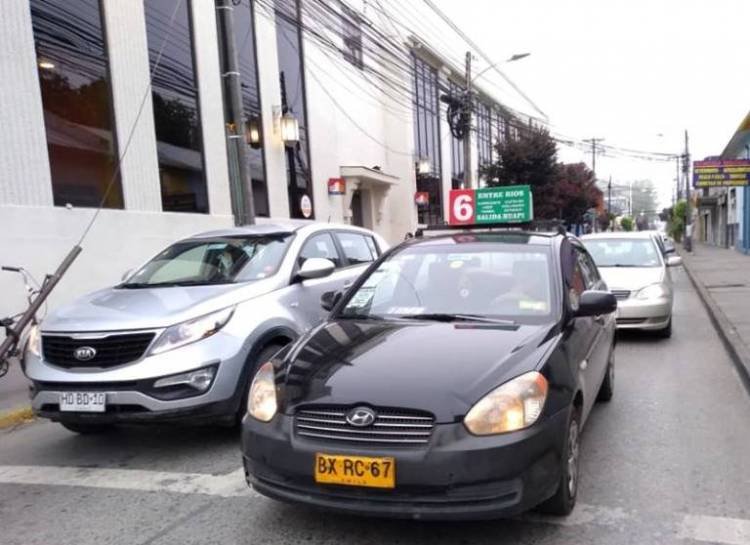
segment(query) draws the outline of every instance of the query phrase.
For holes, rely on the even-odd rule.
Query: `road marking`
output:
[[[750,520],[711,516],[691,515],[685,515],[678,535],[683,539],[692,539],[692,540],[731,545],[746,545],[750,543]]]
[[[80,487],[148,492],[164,492],[182,494],[200,494],[227,498],[242,497],[260,497],[257,493],[249,489],[245,483],[243,468],[223,475],[169,472],[132,469],[86,468],[51,466],[0,466],[0,484],[19,484]],[[715,543],[725,545],[750,545],[750,520],[700,515],[685,515],[673,520],[679,539]],[[567,517],[555,517],[529,513],[516,518],[522,522],[550,524],[569,527],[590,525],[616,527],[623,527],[639,519],[638,514],[620,508],[579,503],[573,513]]]
[[[245,482],[243,469],[221,475],[215,475],[196,473],[183,473],[128,469],[85,468],[46,466],[0,466],[0,483],[15,484],[74,486],[94,488],[177,493],[182,494],[202,494],[225,497],[253,496],[254,492],[250,491]]]

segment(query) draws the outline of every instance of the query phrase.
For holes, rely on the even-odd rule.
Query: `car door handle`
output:
[[[599,315],[594,317],[594,320],[598,323],[602,325],[604,325],[606,322],[606,317],[603,315]]]
[[[585,371],[588,365],[588,363],[587,359],[584,359],[580,364],[580,369],[583,371]]]
[[[346,289],[350,288],[353,284],[354,282],[355,281],[351,280],[343,283],[342,287],[345,289]]]

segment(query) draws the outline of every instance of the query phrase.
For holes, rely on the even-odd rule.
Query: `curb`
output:
[[[683,258],[683,267],[696,290],[706,309],[710,319],[721,340],[734,363],[746,389],[750,394],[750,351],[740,338],[734,326],[714,300],[707,288],[699,281],[695,274],[691,271],[683,249],[681,253]]]
[[[31,406],[25,406],[7,411],[0,411],[0,430],[6,428],[12,427],[22,423],[31,421],[34,417]]]

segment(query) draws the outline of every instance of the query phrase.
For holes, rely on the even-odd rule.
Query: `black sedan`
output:
[[[242,435],[244,462],[248,482],[260,493],[276,499],[357,514],[415,518],[492,518],[511,515],[539,506],[551,514],[568,515],[575,505],[578,487],[581,430],[596,400],[611,399],[614,375],[614,340],[616,300],[609,294],[584,246],[572,237],[515,231],[473,231],[412,239],[386,253],[343,295],[326,293],[323,306],[334,306],[328,320],[259,368],[251,386]]]

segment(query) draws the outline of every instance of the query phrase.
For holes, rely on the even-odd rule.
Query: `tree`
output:
[[[602,204],[603,192],[597,187],[594,173],[583,163],[568,164],[558,163],[556,167],[557,173],[556,182],[552,192],[555,200],[560,209],[560,218],[569,224],[575,224],[582,223],[583,216],[592,208],[598,208]]]
[[[621,218],[620,223],[621,226],[623,230],[628,232],[633,230],[633,219],[629,217],[626,216]]]
[[[487,179],[488,187],[514,185],[530,185],[532,193],[536,218],[559,218],[560,206],[555,200],[554,189],[557,178],[556,144],[546,129],[530,127],[522,130],[517,138],[507,138],[499,141],[495,147],[498,154],[498,161],[482,167],[480,171]]]
[[[686,201],[680,199],[672,209],[672,215],[669,227],[669,233],[675,241],[681,241],[684,230],[684,221],[686,210]]]
[[[657,206],[657,192],[651,180],[639,180],[632,183],[632,214],[636,216],[642,213],[647,216],[652,217],[658,213]]]

